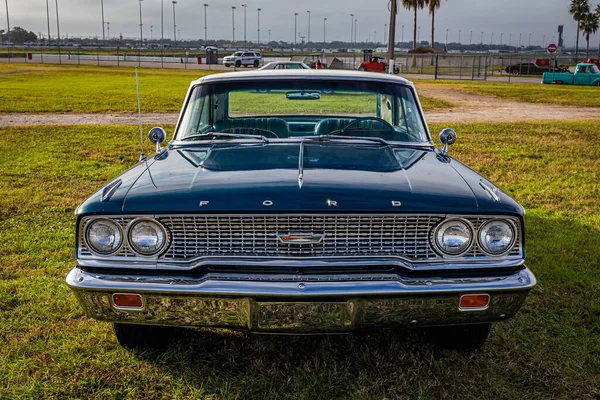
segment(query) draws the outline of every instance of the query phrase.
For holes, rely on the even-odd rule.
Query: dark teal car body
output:
[[[491,323],[515,316],[536,280],[525,266],[525,234],[522,207],[501,189],[433,145],[413,84],[394,76],[322,71],[290,72],[217,74],[192,83],[172,142],[152,157],[145,159],[90,197],[77,210],[77,265],[66,279],[90,317],[113,322],[119,343],[129,347],[166,343],[168,327],[218,327],[262,333],[338,333],[382,327],[426,327],[436,333],[437,340],[451,347],[480,347],[486,339]],[[444,142],[453,143],[454,132],[444,132]],[[283,112],[262,107],[275,101]]]

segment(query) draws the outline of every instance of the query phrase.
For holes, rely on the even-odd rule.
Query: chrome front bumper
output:
[[[500,321],[514,316],[520,309],[530,289],[536,285],[536,279],[527,268],[508,276],[475,278],[406,278],[394,274],[373,276],[353,275],[302,276],[298,275],[238,275],[234,276],[209,274],[201,278],[170,276],[121,275],[108,273],[90,273],[75,267],[67,277],[67,282],[90,317],[106,321],[143,324],[196,327],[219,327],[257,332],[306,333],[330,333],[382,327],[449,325]],[[144,297],[143,307],[138,310],[124,310],[115,306],[112,299],[113,293],[137,293]],[[490,294],[490,305],[484,309],[464,311],[458,307],[462,294]]]

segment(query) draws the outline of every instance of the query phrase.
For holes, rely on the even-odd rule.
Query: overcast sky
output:
[[[565,24],[565,44],[570,46],[575,43],[576,23],[569,14],[567,0],[445,0],[436,16],[436,41],[445,42],[446,29],[450,30],[448,42],[457,41],[461,29],[461,43],[469,43],[472,30],[473,43],[480,42],[482,30],[485,43],[490,43],[492,31],[494,44],[498,44],[502,33],[502,43],[507,44],[510,38],[512,46],[518,44],[520,33],[522,45],[528,45],[531,32],[531,44],[541,44],[544,36],[546,46],[556,34],[558,24]],[[294,12],[298,12],[298,32],[306,36],[308,32],[308,15],[307,10],[311,10],[311,41],[323,41],[323,18],[327,17],[326,28],[326,40],[350,40],[351,20],[350,13],[354,13],[357,22],[357,41],[364,41],[369,38],[382,41],[384,28],[389,19],[388,0],[247,0],[247,39],[255,41],[257,37],[257,7],[262,9],[260,15],[261,41],[267,41],[269,28],[273,39],[291,41],[294,35]],[[50,35],[57,36],[55,1],[59,3],[61,36],[102,36],[101,11],[101,0],[50,0]],[[236,41],[244,38],[244,20],[242,4],[227,0],[205,0],[208,4],[208,38],[232,39],[232,6],[236,6],[235,15],[235,31]],[[139,37],[139,2],[135,0],[104,0],[105,21],[110,22],[110,36]],[[46,34],[46,0],[8,0],[11,25]],[[176,7],[176,23],[183,39],[204,38],[204,0],[178,0]],[[143,36],[149,38],[152,24],[154,38],[160,37],[160,18],[161,0],[144,0],[142,4]],[[404,40],[408,41],[412,34],[412,12],[401,8],[398,18],[397,40],[401,39],[404,24]],[[431,33],[431,19],[426,10],[418,12],[419,40],[429,40]],[[173,6],[170,0],[164,0],[164,37],[173,38]],[[1,6],[0,29],[6,27],[6,11],[3,0]],[[591,39],[591,46],[596,48],[600,40],[600,32]],[[590,0],[594,8],[600,0]],[[585,47],[585,40],[581,36],[580,45]]]

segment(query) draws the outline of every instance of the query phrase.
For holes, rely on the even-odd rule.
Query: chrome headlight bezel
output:
[[[508,254],[513,250],[517,237],[518,230],[514,222],[509,219],[499,218],[495,218],[485,222],[479,228],[477,234],[477,242],[478,246],[482,253],[487,256],[494,257],[502,257]],[[494,253],[490,251],[486,248],[481,239],[483,233],[488,226],[499,222],[504,223],[511,229],[512,235],[511,241],[504,251],[498,253]]]
[[[434,228],[433,235],[431,242],[436,250],[445,257],[460,257],[464,255],[469,252],[472,248],[475,241],[474,234],[475,236],[475,230],[471,222],[465,219],[461,218],[449,218],[443,220]],[[438,235],[441,229],[452,222],[459,222],[465,225],[470,235],[468,244],[465,249],[457,253],[451,253],[444,249],[442,245],[438,242]]]
[[[124,245],[125,241],[125,236],[122,227],[115,221],[109,218],[105,218],[94,218],[87,222],[84,228],[83,237],[85,244],[91,253],[97,256],[103,257],[107,257],[116,254],[121,250]],[[119,233],[119,242],[117,246],[112,250],[108,252],[104,252],[100,251],[94,247],[91,243],[89,237],[89,233],[94,224],[103,222],[116,228],[115,231]]]
[[[170,243],[170,236],[167,230],[164,225],[157,220],[153,218],[147,217],[141,217],[133,220],[126,226],[125,236],[128,244],[128,248],[137,256],[145,258],[156,258],[160,256],[168,247]],[[163,242],[158,249],[150,253],[146,253],[137,248],[132,239],[131,235],[134,227],[142,222],[146,222],[154,225],[158,228],[157,230],[162,234],[163,238]]]

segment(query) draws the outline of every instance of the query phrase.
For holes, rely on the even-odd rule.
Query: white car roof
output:
[[[239,72],[234,72],[211,74],[192,82],[192,86],[204,83],[215,83],[233,81],[248,81],[259,80],[302,79],[311,80],[330,79],[356,81],[384,82],[414,86],[410,81],[396,75],[379,73],[357,71],[324,69],[318,70],[258,70]]]

